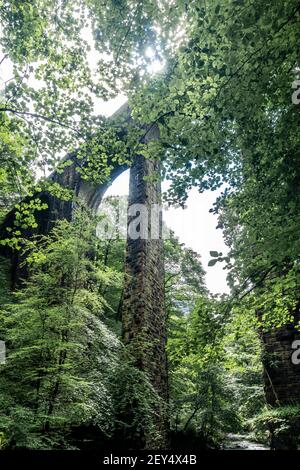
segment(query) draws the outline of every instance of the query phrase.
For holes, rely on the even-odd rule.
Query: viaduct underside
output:
[[[151,235],[151,217],[149,217],[146,229],[147,237],[133,238],[128,236],[126,252],[125,271],[128,275],[125,282],[122,317],[123,339],[126,344],[134,344],[135,365],[146,372],[154,388],[161,397],[167,401],[168,391],[166,352],[165,346],[166,338],[165,304],[164,293],[164,273],[162,227],[161,218],[159,226],[159,235],[153,239]],[[300,366],[292,364],[291,358],[293,351],[291,347],[291,340],[300,339],[299,331],[291,324],[277,331],[265,333],[261,336],[267,355],[276,357],[276,361],[265,362],[265,387],[267,404],[275,405],[294,404],[300,402]],[[159,173],[159,162],[147,160],[142,155],[136,155],[130,169],[129,207],[134,204],[142,204],[150,211],[151,207],[160,203],[161,195],[161,185],[157,178],[152,180],[144,177]],[[86,207],[94,211],[97,210],[108,187],[127,167],[115,164],[110,176],[110,181],[96,187],[81,179],[74,163],[65,167],[63,173],[53,173],[50,178],[64,187],[71,189],[76,197],[81,199]],[[48,233],[52,226],[54,220],[65,218],[71,221],[75,206],[73,201],[62,201],[48,194],[43,194],[44,199],[49,208],[38,215],[39,233]],[[167,444],[166,432],[167,428],[167,414],[158,419],[156,425],[162,437],[158,447],[165,448]],[[15,279],[23,275],[16,252],[13,259]],[[151,132],[147,133],[146,141],[159,138],[159,131],[157,127],[152,127]],[[154,445],[146,435],[144,445],[149,448]],[[129,115],[128,107],[124,106],[120,112],[127,116]],[[75,155],[70,155],[66,158],[73,159]]]

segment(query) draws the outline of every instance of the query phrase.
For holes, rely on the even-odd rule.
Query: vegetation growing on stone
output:
[[[7,361],[0,365],[0,449],[96,448],[108,443],[134,447],[194,446],[219,448],[228,433],[250,433],[275,448],[296,448],[299,444],[299,414],[300,366],[291,360],[294,342],[300,340],[299,266],[300,191],[299,81],[300,7],[296,0],[250,0],[172,1],[22,0],[0,0],[0,66],[10,74],[4,81],[0,97],[0,339],[6,341]],[[134,288],[130,280],[136,272],[125,256],[125,241],[120,239],[100,240],[95,236],[97,220],[82,204],[78,187],[85,188],[85,197],[98,198],[117,168],[137,170],[137,161],[152,171],[143,180],[143,196],[158,202],[160,181],[166,179],[171,184],[163,199],[170,204],[184,205],[191,187],[202,191],[222,189],[211,211],[216,214],[229,251],[226,255],[213,251],[207,268],[202,265],[200,256],[180,243],[175,234],[157,245],[165,257],[159,300],[138,299],[145,335],[137,335],[135,349],[129,341],[134,328],[130,316],[122,315]],[[205,286],[205,269],[222,262],[227,272],[230,294],[214,297]],[[127,95],[131,116],[119,114],[113,120],[98,114],[97,102],[114,98],[122,93]],[[163,259],[151,249],[144,272],[162,273]],[[165,304],[155,324],[157,337],[148,345],[150,316]],[[158,369],[165,380],[168,368],[168,391],[161,394],[154,380]],[[153,363],[151,354],[161,350],[164,356],[165,328],[167,362]],[[151,71],[154,59],[163,65],[158,74]],[[149,140],[154,128],[161,138]]]

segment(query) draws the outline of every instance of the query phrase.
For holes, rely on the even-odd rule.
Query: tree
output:
[[[199,254],[184,246],[178,239],[172,231],[170,231],[170,237],[164,241],[165,265],[165,279],[166,307],[169,318],[173,314],[182,315],[186,314],[193,309],[196,301],[200,295],[207,292],[204,278],[205,272],[203,268]]]
[[[120,344],[115,334],[106,326],[104,314],[107,303],[99,292],[99,282],[105,277],[103,265],[97,255],[93,224],[88,214],[78,214],[74,223],[60,221],[49,236],[45,237],[35,246],[30,246],[26,259],[30,266],[30,276],[21,289],[14,294],[10,302],[1,308],[1,335],[7,343],[7,363],[2,368],[0,383],[1,403],[1,431],[9,448],[61,448],[72,447],[72,429],[89,424],[99,429],[104,436],[113,432],[113,414],[110,378],[117,366]],[[113,273],[117,283],[119,274]]]
[[[174,432],[183,438],[196,439],[203,445],[216,447],[222,440],[227,432],[241,429],[237,403],[235,399],[237,391],[233,381],[226,369],[226,356],[224,352],[224,339],[228,322],[226,311],[226,305],[215,299],[211,299],[207,296],[200,295],[193,310],[184,316],[174,318],[169,329],[168,351],[170,378],[170,390],[172,417],[171,425]]]
[[[214,206],[230,250],[227,257],[214,256],[226,262],[233,296],[229,303],[232,312],[246,318],[246,311],[264,333],[275,327],[296,326],[299,319],[299,111],[291,97],[299,76],[300,5],[296,0],[278,1],[241,0],[183,1],[110,1],[103,7],[99,2],[79,0],[27,1],[12,0],[1,2],[2,48],[1,64],[12,64],[12,77],[5,83],[0,105],[1,142],[0,205],[1,217],[25,194],[29,196],[46,188],[61,197],[61,188],[51,187],[43,177],[36,191],[35,178],[42,170],[44,178],[61,157],[61,151],[78,149],[78,170],[82,178],[98,183],[103,178],[109,178],[111,167],[108,160],[130,162],[135,153],[162,160],[163,175],[172,182],[166,200],[184,205],[190,187],[196,186],[200,191],[224,186],[224,191]],[[203,406],[207,410],[212,402],[209,390],[219,390],[213,399],[222,404],[213,418],[217,424],[225,399],[220,393],[221,373],[213,368],[215,337],[223,341],[217,333],[219,308],[223,311],[223,304],[207,298],[203,284],[203,269],[191,251],[181,249],[174,239],[167,243],[167,290],[171,286],[174,296],[167,295],[172,334],[170,338],[171,369],[186,377],[185,361],[194,365],[190,386],[192,400],[186,408],[192,417],[187,425],[199,426],[201,415],[197,396],[209,399]],[[117,126],[110,130],[105,119],[94,112],[95,99],[113,97],[121,90],[128,94],[135,124],[125,136]],[[17,224],[34,226],[33,212],[44,208],[37,199],[37,205],[20,204],[16,211]],[[156,123],[160,127],[161,140],[147,145],[142,144],[146,124],[151,130]],[[99,295],[106,300],[113,285],[108,268],[104,270]],[[151,54],[166,62],[161,74],[151,76],[148,68]],[[33,251],[33,262],[43,266],[43,250]],[[10,245],[15,246],[22,235],[17,225]],[[117,286],[112,307],[115,311],[120,292]],[[195,338],[188,329],[193,323],[199,335]],[[91,52],[96,58],[97,65],[90,63]],[[247,350],[246,355],[257,359],[258,355]],[[182,334],[182,338],[172,329],[176,325]],[[196,311],[200,318],[193,311],[193,303],[198,300]],[[236,356],[229,345],[229,357]],[[205,339],[198,326],[208,333]],[[83,36],[90,31],[91,40]],[[20,298],[20,305],[25,305],[25,299]],[[221,320],[227,324],[227,315]],[[220,367],[226,369],[226,360]]]

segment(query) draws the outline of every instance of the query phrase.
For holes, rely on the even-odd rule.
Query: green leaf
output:
[[[215,265],[217,263],[218,259],[212,259],[214,260],[210,260],[208,263],[208,266],[211,267]]]
[[[210,256],[214,257],[218,257],[219,255],[220,254],[216,251],[210,251]]]

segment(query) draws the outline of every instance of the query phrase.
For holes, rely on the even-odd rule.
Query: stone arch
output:
[[[83,204],[87,208],[95,213],[100,205],[107,190],[116,178],[129,168],[128,165],[122,165],[115,163],[114,164],[108,180],[102,183],[96,185],[88,181],[83,180],[76,169],[76,154],[66,157],[74,161],[71,165],[66,167],[62,173],[55,172],[48,178],[53,182],[57,183],[64,188],[70,189],[73,193]],[[63,201],[46,193],[42,195],[43,200],[48,203],[48,211],[46,216],[49,221],[64,218],[71,220],[74,209],[74,201]],[[49,231],[49,227],[45,227],[46,231]]]
[[[167,400],[167,376],[165,316],[163,244],[162,237],[162,229],[158,238],[152,240],[151,236],[145,239],[134,239],[127,238],[125,266],[126,277],[122,312],[123,338],[125,344],[132,347],[135,365],[146,374],[157,393],[163,400]],[[48,209],[37,213],[37,219],[38,227],[35,233],[45,234],[50,231],[56,220],[63,219],[72,220],[77,198],[81,199],[86,207],[96,213],[106,191],[113,181],[124,171],[128,169],[127,165],[112,164],[112,170],[108,181],[97,185],[84,181],[77,170],[76,157],[76,152],[66,156],[64,160],[72,160],[71,164],[65,166],[62,172],[56,171],[50,175],[48,179],[72,191],[74,195],[74,200],[63,201],[46,192],[38,195],[48,205]],[[153,181],[143,178],[160,171],[159,161],[151,161],[140,155],[135,155],[130,169],[129,204],[144,204],[150,212],[153,204],[159,204],[161,197],[161,186],[158,180]],[[167,415],[163,409],[156,410],[157,420],[155,424],[160,440],[159,444],[152,441],[153,436],[144,435],[141,439],[141,445],[150,448],[157,445],[161,448],[167,448]],[[14,285],[19,278],[26,277],[18,252],[13,252],[12,257]],[[116,120],[123,122],[124,130],[131,122],[129,106],[125,104],[111,119],[112,123]],[[144,138],[145,143],[159,138],[159,131],[157,125],[152,125],[145,129]],[[6,219],[6,226],[13,221],[14,215],[13,210]],[[151,218],[149,218],[147,232],[151,235]],[[25,236],[29,237],[34,234],[28,230]]]
[[[67,161],[71,160],[72,164],[65,167],[62,172],[55,171],[49,176],[49,180],[73,191],[74,195],[80,199],[86,207],[94,212],[96,212],[101,203],[104,195],[108,188],[117,177],[130,167],[126,164],[121,164],[108,160],[108,163],[112,168],[109,179],[102,183],[96,185],[91,182],[82,179],[77,169],[77,165],[76,160],[77,152],[75,151],[66,156],[63,161]],[[42,196],[48,205],[48,211],[46,211],[46,217],[49,221],[61,218],[71,219],[74,206],[73,201],[62,201],[44,192]],[[109,122],[113,125],[117,124],[126,132],[132,121],[129,107],[127,102],[109,118]],[[45,227],[46,232],[50,230],[51,221],[50,225]]]

